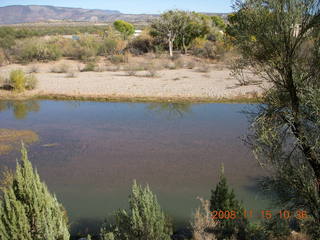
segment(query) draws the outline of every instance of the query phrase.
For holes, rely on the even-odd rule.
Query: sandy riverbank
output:
[[[129,76],[127,72],[123,70],[115,71],[87,72],[80,72],[76,70],[81,67],[79,62],[68,60],[63,60],[55,63],[40,63],[36,65],[37,73],[34,73],[39,82],[36,89],[19,94],[4,90],[0,90],[0,99],[16,99],[41,97],[48,98],[98,99],[132,101],[136,100],[147,101],[211,101],[230,100],[232,101],[258,98],[264,91],[266,84],[257,84],[246,86],[240,86],[237,80],[230,76],[230,70],[223,65],[213,64],[209,64],[209,72],[201,72],[198,68],[190,69],[173,69],[175,70],[164,69],[157,71],[156,77],[148,77],[148,72],[142,71],[137,71],[136,76]],[[11,70],[16,69],[22,69],[28,73],[36,64],[24,65],[19,65],[15,64],[6,66],[0,68],[0,75],[7,78]],[[50,69],[61,64],[68,65],[74,74],[73,78],[67,73],[52,73]]]

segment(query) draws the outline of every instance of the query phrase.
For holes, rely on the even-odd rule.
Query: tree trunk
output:
[[[187,52],[187,48],[185,44],[185,39],[184,36],[182,40],[183,50],[183,54],[186,54]]]
[[[173,57],[173,41],[171,40],[169,40],[169,49],[170,57]]]

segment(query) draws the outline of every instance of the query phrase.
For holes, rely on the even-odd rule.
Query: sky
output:
[[[231,4],[232,0],[0,0],[0,7],[4,6],[13,5],[47,5],[67,7],[76,7],[92,9],[118,10],[123,13],[131,13],[136,14],[141,13],[158,14],[170,9],[175,9],[188,10],[200,12],[213,12],[224,13],[231,12]]]

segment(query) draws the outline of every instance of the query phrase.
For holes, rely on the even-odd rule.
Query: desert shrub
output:
[[[197,39],[194,43],[192,49],[192,54],[198,57],[207,58],[209,58],[213,59],[217,57],[216,49],[217,51],[216,45],[214,42],[206,40]]]
[[[3,76],[0,76],[0,88],[5,86],[7,81],[6,80]]]
[[[29,70],[29,73],[38,73],[39,71],[39,66],[37,65],[32,65]]]
[[[24,91],[26,86],[26,78],[25,74],[22,70],[18,69],[20,70],[15,70],[11,71],[9,81],[10,85],[12,86],[15,91],[20,92]]]
[[[137,70],[137,67],[135,66],[129,66],[128,68],[127,66],[126,72],[128,76],[136,76],[137,72],[136,68]]]
[[[99,47],[98,54],[98,55],[103,56],[107,56],[116,54],[118,49],[118,45],[116,40],[112,39],[105,39],[101,44]]]
[[[201,65],[197,67],[196,71],[203,73],[207,73],[210,72],[210,66],[207,64],[204,63],[202,64]]]
[[[120,66],[118,65],[114,65],[112,66],[106,66],[105,70],[107,71],[114,72],[119,71],[120,70]]]
[[[67,73],[69,71],[70,67],[70,66],[64,63],[61,64],[57,66],[52,67],[51,70],[52,73]]]
[[[32,90],[36,88],[38,84],[38,80],[35,75],[32,74],[26,77],[26,86],[25,86],[27,90]]]
[[[111,57],[110,55],[108,59],[114,64],[118,64],[127,62],[126,56],[122,55],[112,55]]]
[[[210,201],[199,198],[201,202],[201,206],[197,209],[196,210],[193,216],[193,220],[191,223],[193,234],[193,240],[217,240],[212,232],[212,228],[213,230],[219,222],[212,220],[212,215],[210,211]]]
[[[163,66],[164,68],[172,70],[177,69],[177,66],[175,62],[173,61],[168,61],[166,62],[165,62]]]
[[[5,53],[3,49],[0,49],[0,66],[2,66],[6,64],[7,60]]]
[[[100,235],[102,240],[112,240],[137,239],[160,240],[169,240],[172,233],[172,225],[164,213],[159,204],[157,198],[152,192],[148,186],[145,188],[139,185],[134,181],[129,199],[129,210],[119,210],[115,215],[114,221],[115,223],[109,227],[108,225],[102,228]]]
[[[153,51],[153,45],[152,38],[147,36],[139,36],[131,41],[128,45],[128,48],[131,53],[135,55],[140,55]]]
[[[247,233],[247,239],[250,240],[269,240],[268,236],[265,229],[264,228],[261,224],[251,224],[248,226]]]
[[[85,67],[80,71],[84,72],[95,71],[96,65],[96,63],[92,62],[88,62],[89,63],[86,63]]]
[[[25,63],[35,61],[33,60],[40,61],[50,61],[59,59],[62,55],[62,53],[58,47],[54,42],[49,42],[44,40],[38,39],[26,39],[28,40],[23,40],[18,43],[17,44],[14,48],[14,53],[18,61],[24,62]]]
[[[66,78],[75,78],[76,76],[76,72],[72,71],[70,71],[66,74]]]
[[[190,69],[194,69],[196,67],[196,63],[194,61],[191,61],[187,62],[185,66],[186,66],[186,68]]]
[[[275,239],[284,240],[288,238],[291,234],[291,228],[290,230],[289,220],[287,220],[279,217],[281,216],[277,215],[272,218],[273,219],[267,220],[266,219],[263,223],[263,226],[267,235],[270,237],[268,238]]]

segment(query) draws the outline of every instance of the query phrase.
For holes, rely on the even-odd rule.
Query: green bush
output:
[[[38,84],[38,80],[35,75],[32,74],[32,75],[27,76],[26,79],[26,86],[25,86],[27,90],[32,90],[36,88]]]
[[[141,36],[134,39],[129,43],[128,48],[131,53],[135,55],[140,55],[153,51],[153,45],[152,38],[150,37]]]
[[[117,41],[113,39],[105,39],[101,44],[98,51],[98,55],[103,56],[107,56],[116,54],[117,50]]]
[[[5,240],[34,240],[38,239],[57,240],[69,240],[70,236],[68,228],[67,218],[63,207],[58,201],[54,195],[50,193],[45,183],[42,182],[37,172],[33,168],[31,163],[28,159],[27,152],[23,145],[21,152],[22,154],[21,160],[17,162],[16,170],[15,174],[7,173],[6,185],[1,187],[0,214],[0,239]]]
[[[112,55],[114,56],[110,56],[108,59],[114,64],[118,64],[127,62],[126,56],[122,55]]]
[[[100,235],[102,240],[136,240],[140,239],[157,240],[171,240],[172,229],[171,224],[163,212],[159,204],[155,195],[151,191],[148,186],[144,188],[138,185],[134,181],[131,194],[129,198],[129,210],[119,210],[115,215],[115,224],[110,227],[105,227],[101,229],[101,233]]]
[[[88,62],[85,66],[81,71],[84,72],[95,71],[96,67],[97,67],[96,63],[92,62]]]
[[[13,70],[12,72],[11,70],[9,81],[10,85],[12,86],[15,91],[20,92],[24,91],[26,86],[26,80],[25,73],[21,70]]]
[[[30,39],[26,40],[20,41],[14,49],[14,53],[18,61],[20,61],[26,63],[34,61],[49,61],[58,60],[62,55],[62,53],[58,47],[54,42],[50,42],[39,39]]]
[[[65,73],[69,72],[70,66],[66,64],[63,63],[58,66],[56,66],[52,67],[51,72],[54,73]]]

